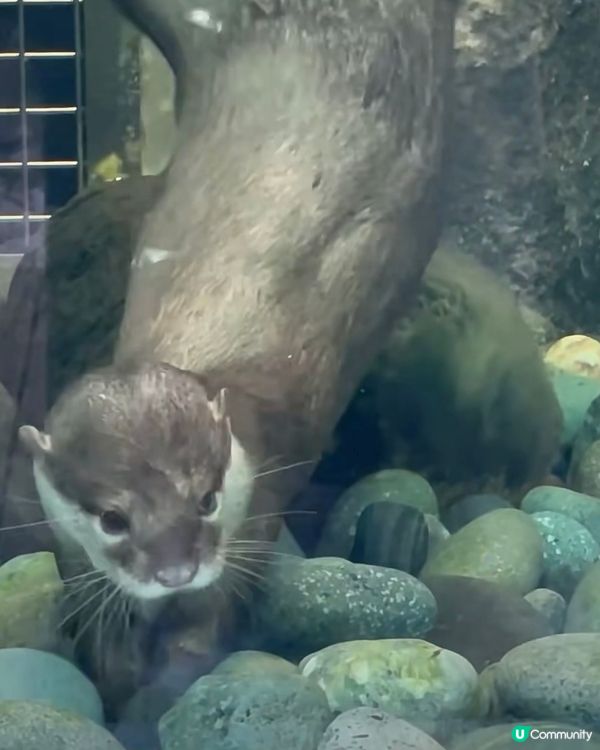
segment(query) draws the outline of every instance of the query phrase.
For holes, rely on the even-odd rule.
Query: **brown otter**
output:
[[[85,377],[67,390],[52,410],[44,433],[25,426],[20,433],[33,454],[38,488],[48,515],[57,518],[69,544],[85,551],[91,563],[137,601],[164,601],[169,594],[197,590],[206,595],[241,567],[260,558],[259,540],[272,537],[278,525],[276,516],[307,478],[338,419],[383,342],[383,335],[409,302],[438,237],[435,209],[444,117],[444,93],[451,60],[454,3],[444,0],[366,0],[344,3],[333,0],[283,0],[274,14],[256,13],[234,23],[226,12],[201,28],[184,1],[121,0],[133,18],[156,39],[178,74],[181,94],[180,141],[160,200],[145,222],[133,263],[123,324],[113,367]],[[283,472],[268,468],[275,458],[279,467],[306,464]],[[256,3],[235,3],[230,7],[245,10]]]

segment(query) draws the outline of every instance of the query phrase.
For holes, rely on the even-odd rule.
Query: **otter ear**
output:
[[[221,388],[214,398],[207,403],[216,422],[221,422],[226,419],[226,388]]]
[[[19,428],[19,438],[22,444],[33,458],[41,458],[47,455],[51,452],[52,444],[50,435],[46,433],[39,431],[34,427],[30,425],[24,425]]]

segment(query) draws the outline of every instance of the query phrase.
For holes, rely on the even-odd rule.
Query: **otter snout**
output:
[[[168,588],[178,588],[187,585],[194,579],[199,567],[198,562],[190,561],[181,564],[163,567],[155,571],[154,576],[159,583]]]

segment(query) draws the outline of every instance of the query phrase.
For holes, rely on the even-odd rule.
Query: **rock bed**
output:
[[[94,685],[61,654],[55,636],[64,588],[51,553],[41,553],[13,559],[0,568],[0,676],[0,746],[5,750],[67,750],[84,747],[96,750],[254,750],[502,750],[513,746],[513,726],[526,725],[531,731],[559,733],[552,747],[600,746],[600,495],[590,492],[600,481],[587,470],[585,494],[576,481],[600,437],[600,380],[596,392],[579,374],[558,370],[552,373],[565,418],[564,447],[573,451],[567,479],[571,487],[543,486],[530,490],[517,510],[495,495],[468,496],[440,514],[433,488],[421,477],[403,470],[387,470],[361,480],[340,497],[328,520],[315,557],[305,559],[297,548],[270,569],[264,591],[254,609],[254,640],[260,650],[232,653],[211,674],[200,677],[175,701],[166,700],[151,684],[130,702],[118,727],[104,728],[103,708]],[[583,730],[597,733],[589,741]]]

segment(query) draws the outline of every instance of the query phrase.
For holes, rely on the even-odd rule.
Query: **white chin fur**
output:
[[[180,592],[187,592],[206,588],[218,580],[223,572],[224,563],[222,554],[219,550],[211,562],[200,566],[193,580],[178,588],[167,587],[156,581],[144,583],[137,580],[110,562],[104,554],[107,544],[103,534],[90,516],[65,499],[48,478],[42,461],[34,460],[33,469],[36,486],[46,518],[51,522],[53,531],[65,551],[87,555],[95,569],[103,572],[132,597],[142,600],[158,599]],[[232,450],[230,466],[226,472],[218,510],[213,521],[221,527],[223,543],[234,536],[246,518],[253,488],[254,469],[248,456],[236,438],[232,434]]]

